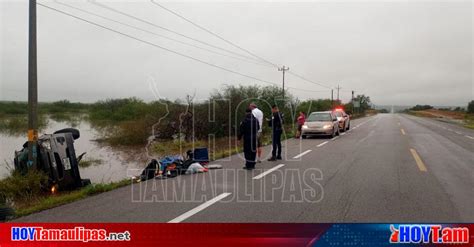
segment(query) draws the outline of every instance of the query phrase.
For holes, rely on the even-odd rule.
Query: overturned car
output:
[[[78,165],[85,153],[78,156],[77,157],[74,145],[74,141],[80,137],[79,129],[67,128],[55,132],[52,134],[44,134],[38,138],[37,146],[38,150],[37,155],[37,163],[35,168],[28,163],[28,141],[23,145],[23,149],[19,151],[15,151],[14,165],[16,170],[25,175],[28,171],[33,169],[41,171],[48,175],[49,188],[53,190],[70,190],[85,186],[90,184],[90,180],[81,178]]]

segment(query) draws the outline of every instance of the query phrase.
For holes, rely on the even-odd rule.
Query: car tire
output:
[[[53,134],[67,133],[71,133],[72,136],[74,140],[76,140],[80,138],[80,131],[78,129],[72,128],[65,128],[54,132]]]
[[[308,137],[305,135],[301,135],[302,140],[303,139],[306,139]]]

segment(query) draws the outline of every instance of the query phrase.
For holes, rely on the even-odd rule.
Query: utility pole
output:
[[[37,126],[37,80],[37,32],[36,9],[36,0],[29,0],[29,39],[28,62],[28,166],[31,167],[31,166],[36,167],[37,157],[37,141],[38,137]]]
[[[334,107],[334,104],[333,97],[334,99],[333,94],[334,96],[333,91],[335,90],[331,89],[331,106]]]
[[[282,91],[283,101],[285,98],[285,72],[289,70],[289,67],[287,67],[283,66],[282,68],[278,68],[278,71],[282,71],[283,75],[282,86]]]
[[[339,92],[341,88],[338,84],[337,91],[337,99],[338,103],[340,99],[339,96]]]
[[[352,112],[354,112],[354,93],[355,93],[353,89],[351,92],[351,100],[352,108]]]

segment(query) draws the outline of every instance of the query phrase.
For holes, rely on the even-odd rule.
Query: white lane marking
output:
[[[330,140],[335,140],[339,138],[338,136],[335,137]]]
[[[254,179],[260,179],[270,173],[284,166],[284,164],[280,164],[276,166],[258,175],[253,178]]]
[[[356,126],[351,129],[357,129],[359,127],[357,126]]]
[[[456,134],[462,135],[462,133],[458,131],[455,131]]]
[[[187,219],[197,213],[205,209],[215,203],[223,199],[231,194],[232,193],[223,193],[219,195],[208,201],[181,215],[175,218],[168,222],[169,223],[179,223]]]
[[[340,133],[340,135],[345,135],[347,133]]]
[[[466,135],[464,136],[466,137],[474,140],[474,137],[473,137]]]
[[[328,143],[328,141],[326,141],[320,144],[316,146],[319,147],[320,147]]]
[[[450,131],[454,131],[452,129],[449,128],[446,130]]]
[[[306,151],[305,151],[293,157],[293,159],[297,159],[312,151],[313,150],[308,150]]]

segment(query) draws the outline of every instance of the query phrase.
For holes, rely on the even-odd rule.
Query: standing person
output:
[[[249,107],[252,111],[253,116],[257,119],[259,123],[259,127],[257,137],[257,163],[261,163],[262,149],[262,144],[263,124],[263,120],[264,116],[263,112],[259,109],[258,108],[256,104],[252,102],[249,106]]]
[[[273,161],[280,160],[282,159],[281,154],[282,153],[281,146],[281,135],[283,131],[283,121],[282,116],[277,106],[273,104],[272,109],[272,119],[268,120],[269,126],[272,127],[272,157],[267,161]]]
[[[244,154],[246,161],[244,169],[251,170],[255,168],[257,148],[257,134],[260,127],[257,119],[253,116],[251,108],[246,110],[246,115],[244,119],[240,124],[240,129],[238,137],[239,140],[243,139]]]
[[[303,124],[304,126],[305,120],[305,112],[302,111],[301,110],[297,119],[297,129],[296,138],[300,138],[302,129]]]

